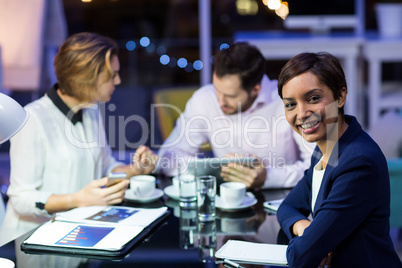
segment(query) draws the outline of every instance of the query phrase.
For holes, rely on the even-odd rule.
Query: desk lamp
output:
[[[28,114],[20,104],[10,97],[0,92],[0,144],[4,143],[18,132],[25,124],[28,118]],[[12,261],[5,258],[0,258],[0,267],[16,267]],[[5,212],[4,201],[0,193],[0,226],[4,218]]]
[[[10,97],[0,92],[0,145],[6,141],[16,134],[25,124],[28,118],[28,114],[20,104]]]

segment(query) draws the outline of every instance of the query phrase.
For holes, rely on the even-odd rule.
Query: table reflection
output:
[[[215,261],[214,257],[217,246],[216,239],[216,221],[199,221],[197,231],[198,229],[198,239],[199,259],[200,261],[206,263],[214,263]]]
[[[263,201],[284,198],[290,190],[266,190],[253,193],[258,201],[255,206],[237,211],[226,211],[216,208],[216,221],[204,222],[199,222],[197,215],[196,207],[180,207],[179,202],[164,195],[161,199],[150,203],[135,203],[131,201],[126,201],[121,205],[148,208],[155,208],[167,205],[171,213],[167,222],[149,238],[141,244],[122,260],[118,261],[101,260],[85,258],[77,258],[73,256],[41,255],[28,255],[20,250],[21,242],[30,235],[30,232],[9,243],[0,247],[0,257],[8,258],[17,263],[17,267],[43,268],[48,267],[124,267],[128,266],[145,267],[224,267],[215,263],[214,254],[228,239],[234,239],[255,242],[276,244],[280,228],[275,215],[267,212],[263,206]],[[171,180],[158,181],[158,187],[162,189],[171,184]]]
[[[235,211],[237,210],[230,211],[217,208],[216,213],[216,220],[212,222],[199,222],[197,216],[197,210],[182,208],[178,201],[168,198],[165,203],[173,212],[173,217],[177,217],[180,221],[180,238],[181,248],[185,250],[193,250],[198,248],[199,254],[199,260],[206,263],[210,263],[215,261],[213,257],[215,252],[229,240],[231,239],[255,242],[276,244],[278,235],[280,230],[280,226],[274,213],[264,209],[263,205],[264,201],[284,198],[289,193],[290,189],[279,189],[275,190],[266,190],[253,193],[258,201],[253,207]],[[257,265],[243,265],[246,267],[262,267]],[[223,267],[221,264],[211,267]]]
[[[180,234],[179,240],[179,244],[181,249],[192,249],[196,247],[195,237],[197,233],[197,209],[194,207],[181,207],[179,208],[180,212],[180,222],[179,229],[180,227],[179,236]]]

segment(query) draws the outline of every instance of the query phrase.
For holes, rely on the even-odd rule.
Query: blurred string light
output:
[[[186,59],[185,58],[182,58],[178,59],[177,63],[178,67],[183,68],[185,68],[186,67],[188,63]]]
[[[126,49],[130,51],[133,51],[136,47],[136,45],[134,41],[128,41],[126,44]]]
[[[282,3],[279,9],[275,10],[276,14],[284,20],[285,20],[289,13],[289,11],[288,2],[282,2]]]
[[[280,0],[262,0],[263,4],[267,6],[270,10],[275,10],[275,13],[284,20],[285,20],[289,13],[289,10],[288,3]]]
[[[187,64],[185,68],[185,71],[190,72],[194,71],[192,70],[194,69],[192,64]]]
[[[267,3],[268,8],[272,10],[276,10],[280,8],[281,4],[281,0],[268,0]]]
[[[150,43],[150,39],[147,37],[142,37],[140,40],[140,45],[144,47],[147,47]]]
[[[197,60],[193,63],[193,67],[194,69],[199,71],[200,70],[203,68],[203,64],[201,60]]]
[[[157,47],[148,37],[143,37],[138,41],[139,45],[145,48],[148,53],[152,53],[156,52],[160,56],[159,59],[160,64],[171,67],[178,67],[188,72],[192,72],[194,70],[199,71],[203,69],[204,63],[200,60],[196,60],[192,63],[185,58],[181,58],[177,59],[168,55],[166,47],[162,45]],[[126,49],[129,51],[133,51],[137,49],[137,45],[135,41],[131,40],[126,42]],[[230,44],[222,43],[219,48],[220,50],[228,48]],[[210,59],[210,63],[213,64],[213,55]]]
[[[163,46],[159,46],[156,51],[158,55],[162,55],[166,53],[167,49]]]
[[[151,43],[146,47],[146,51],[149,53],[153,53],[155,50],[155,44]]]
[[[255,1],[257,0],[236,0],[236,7],[238,14],[243,15],[256,15],[258,12],[258,3]]]
[[[171,57],[169,62],[168,66],[172,67],[176,67],[177,65],[177,59],[173,57]]]
[[[225,43],[224,43],[220,45],[220,50],[226,49],[229,48],[229,44]]]
[[[160,63],[163,65],[165,65],[169,64],[170,60],[170,57],[168,55],[164,54],[165,55],[161,55],[160,59]]]

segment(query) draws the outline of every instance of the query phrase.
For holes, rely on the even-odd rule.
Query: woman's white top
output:
[[[110,148],[107,142],[101,113],[97,105],[82,110],[82,122],[72,122],[53,101],[55,91],[47,93],[52,95],[52,99],[47,95],[29,104],[25,108],[29,113],[29,118],[23,129],[11,139],[10,156],[11,171],[10,176],[10,185],[8,191],[9,201],[7,205],[5,220],[0,231],[1,237],[0,242],[7,236],[13,238],[34,228],[51,217],[43,208],[50,195],[71,194],[83,188],[93,180],[102,178],[116,167],[124,163],[117,162],[112,156]]]
[[[312,193],[311,206],[311,210],[313,213],[318,193],[320,189],[323,177],[324,177],[325,169],[323,169],[322,161],[322,157],[319,162],[315,165],[313,172],[312,185]]]

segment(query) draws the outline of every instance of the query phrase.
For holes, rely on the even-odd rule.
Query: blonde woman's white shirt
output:
[[[11,139],[10,156],[11,167],[10,184],[8,191],[9,200],[7,205],[6,214],[0,233],[0,243],[16,237],[34,228],[52,217],[42,207],[51,195],[71,194],[83,188],[93,180],[105,177],[112,169],[124,163],[117,162],[112,156],[110,147],[107,142],[102,118],[98,105],[83,109],[82,116],[82,122],[72,123],[47,95],[29,104],[25,107],[29,114],[28,122],[22,130]]]

